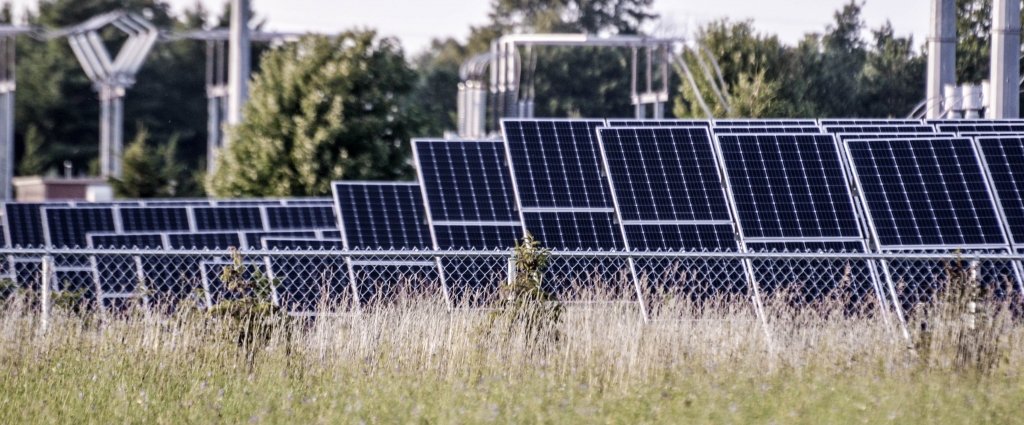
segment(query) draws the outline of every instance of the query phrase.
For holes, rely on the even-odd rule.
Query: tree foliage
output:
[[[194,184],[195,180],[184,165],[179,160],[177,139],[172,139],[163,144],[155,145],[150,138],[150,134],[146,128],[140,125],[133,141],[129,143],[123,154],[122,163],[123,172],[121,178],[111,179],[110,183],[118,197],[134,199],[151,198],[165,198],[191,195],[197,190],[189,186]]]
[[[865,26],[861,16],[861,3],[850,2],[834,14],[834,22],[821,34],[809,34],[794,46],[783,45],[775,36],[758,34],[751,21],[735,22],[724,20],[713,22],[702,27],[695,37],[704,50],[690,51],[683,58],[695,75],[696,91],[688,80],[681,81],[674,111],[678,117],[704,117],[705,113],[699,105],[702,99],[717,117],[881,117],[904,116],[922,99],[925,58],[916,51],[912,37],[898,37],[888,23],[873,31],[870,43],[862,37]],[[718,81],[711,72],[708,58],[700,55],[711,55],[721,66],[723,95],[718,97],[711,86]]]
[[[329,194],[331,180],[348,179],[394,179],[411,175],[408,143],[415,121],[402,106],[413,87],[415,75],[404,59],[402,50],[393,39],[379,38],[373,31],[343,33],[335,37],[309,36],[271,51],[264,56],[262,69],[252,83],[250,98],[243,113],[243,122],[230,130],[231,143],[220,156],[217,172],[208,180],[208,191],[219,196],[307,196]]]

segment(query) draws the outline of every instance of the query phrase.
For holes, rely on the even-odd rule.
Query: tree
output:
[[[921,101],[925,88],[924,76],[926,64],[924,56],[916,54],[912,37],[895,37],[893,27],[888,22],[873,32],[874,46],[868,53],[866,62],[860,74],[858,83],[860,93],[861,115],[871,117],[887,117],[902,116],[910,111]]]
[[[161,197],[162,198],[189,195],[191,191],[189,189],[193,184],[186,168],[178,160],[177,141],[173,139],[157,147],[151,143],[148,130],[141,125],[133,141],[125,149],[122,160],[123,175],[120,179],[111,178],[110,183],[118,197],[136,199]]]
[[[243,123],[229,130],[231,143],[219,157],[217,172],[207,180],[208,191],[217,196],[301,196],[324,195],[330,192],[330,181],[342,179],[392,179],[410,177],[408,140],[416,122],[403,107],[412,91],[415,76],[396,41],[389,38],[378,38],[374,31],[346,32],[334,37],[306,36],[298,42],[276,48],[264,55],[262,68],[252,82],[250,99],[245,108]]]
[[[417,75],[417,80],[413,95],[410,99],[412,108],[419,114],[420,124],[415,134],[420,135],[441,136],[444,131],[456,128],[457,113],[456,92],[460,81],[459,72],[460,67],[467,56],[466,48],[453,39],[433,40],[429,50],[417,56],[412,63]]]

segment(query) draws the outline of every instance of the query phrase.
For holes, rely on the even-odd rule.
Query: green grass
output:
[[[0,312],[0,416],[4,423],[789,423],[1018,423],[1024,401],[1022,325],[1010,325],[1001,348],[1005,359],[990,373],[981,374],[951,366],[952,350],[935,349],[925,365],[909,349],[896,330],[876,319],[793,311],[778,305],[768,305],[773,344],[769,347],[757,320],[744,304],[697,310],[683,306],[662,309],[655,320],[644,324],[631,306],[608,304],[569,307],[564,312],[558,339],[527,344],[521,332],[488,332],[492,317],[481,310],[448,312],[438,300],[407,300],[404,304],[352,317],[336,317],[293,327],[290,339],[279,331],[251,363],[226,330],[213,323],[192,318],[140,314],[106,321],[56,312],[43,333],[38,314],[15,303]]]

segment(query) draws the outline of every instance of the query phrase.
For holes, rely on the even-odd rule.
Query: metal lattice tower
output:
[[[81,24],[56,33],[55,37],[66,36],[76,57],[99,94],[101,105],[100,132],[100,160],[101,176],[121,176],[121,157],[123,149],[123,100],[126,89],[134,85],[135,77],[160,34],[157,28],[144,18],[133,13],[122,11],[117,11],[96,16]],[[113,27],[127,35],[127,39],[113,58],[100,36],[100,31],[107,27]]]

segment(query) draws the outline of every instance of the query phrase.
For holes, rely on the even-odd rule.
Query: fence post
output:
[[[48,255],[42,256],[41,271],[41,321],[41,327],[43,332],[48,331],[51,306],[51,283],[53,271],[52,270],[52,257]]]

